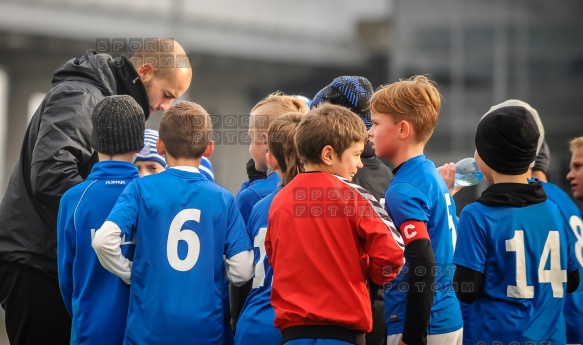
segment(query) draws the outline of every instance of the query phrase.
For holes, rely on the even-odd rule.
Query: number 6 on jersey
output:
[[[190,221],[200,222],[200,217],[201,211],[197,209],[186,209],[179,212],[174,218],[171,223],[168,235],[167,246],[167,255],[168,261],[171,267],[178,271],[187,271],[193,268],[199,258],[200,252],[200,240],[198,236],[193,230],[187,229],[180,230],[185,222]],[[178,252],[178,244],[180,240],[185,241],[187,245],[187,253],[185,259],[180,259]]]

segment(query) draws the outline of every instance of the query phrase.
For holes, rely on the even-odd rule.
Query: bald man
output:
[[[57,69],[52,78],[53,87],[47,94],[32,118],[25,134],[19,157],[0,206],[0,302],[6,313],[6,327],[10,344],[70,344],[71,319],[62,301],[57,278],[56,226],[60,199],[64,192],[85,179],[97,161],[97,153],[91,146],[91,116],[94,106],[104,97],[112,95],[129,95],[135,99],[144,111],[146,119],[153,112],[166,109],[188,89],[193,74],[184,50],[177,42],[170,39],[155,39],[144,42],[145,48],[128,58],[124,56],[114,58],[107,54],[99,54],[92,50],[87,50],[83,56],[69,60]]]

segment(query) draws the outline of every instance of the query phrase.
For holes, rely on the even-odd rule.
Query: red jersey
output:
[[[291,326],[318,325],[337,326],[357,331],[368,332],[372,329],[371,304],[367,287],[367,278],[380,285],[390,281],[397,275],[404,262],[403,254],[404,246],[402,238],[385,211],[370,193],[360,187],[332,174],[315,172],[299,174],[276,195],[271,206],[265,243],[266,252],[274,271],[272,286],[271,303],[276,311],[275,326],[281,330]]]

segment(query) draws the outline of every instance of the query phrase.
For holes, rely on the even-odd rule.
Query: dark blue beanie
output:
[[[366,126],[367,130],[372,126],[369,105],[373,90],[371,83],[366,78],[358,76],[341,76],[333,80],[331,84],[325,87],[321,90],[313,97],[311,105],[312,109],[324,103],[328,103],[342,106],[347,108],[358,115],[362,119]]]

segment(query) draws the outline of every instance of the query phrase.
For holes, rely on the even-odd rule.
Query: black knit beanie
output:
[[[92,137],[92,146],[97,152],[110,155],[130,153],[138,151],[142,149],[144,145],[145,121],[144,113],[141,107],[131,96],[125,95],[116,95],[106,97],[98,102],[92,113],[92,122],[93,126]]]
[[[537,153],[539,139],[545,134],[537,114],[535,115],[527,107],[515,104],[509,105],[508,101],[496,106],[492,107],[488,113],[484,115],[478,124],[475,137],[476,150],[484,162],[496,172],[508,175],[519,175],[527,172],[535,160]]]

